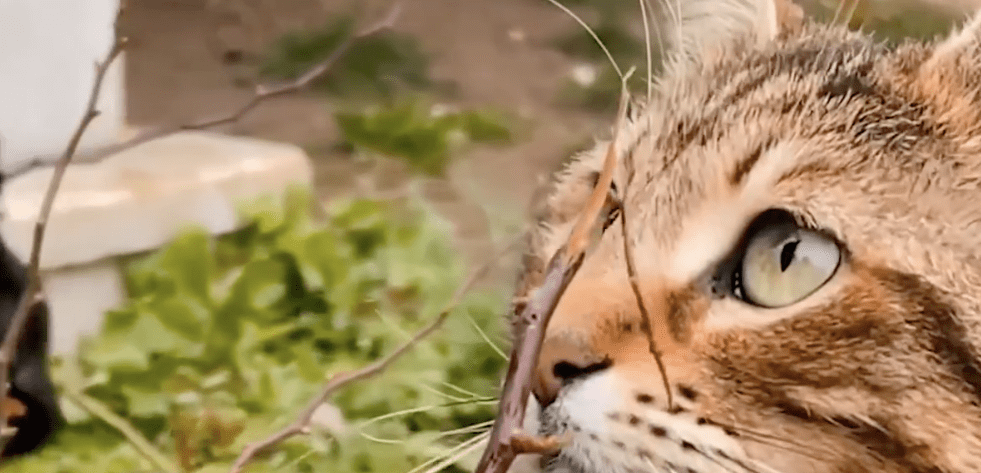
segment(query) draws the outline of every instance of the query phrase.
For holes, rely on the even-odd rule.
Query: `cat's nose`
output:
[[[571,381],[608,368],[611,364],[609,359],[584,348],[579,344],[555,337],[544,340],[533,381],[532,390],[540,405],[544,408],[556,400],[561,389]]]

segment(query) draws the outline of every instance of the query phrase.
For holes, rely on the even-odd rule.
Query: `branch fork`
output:
[[[626,200],[627,188],[632,172],[628,162],[628,175],[623,187],[624,196],[620,198],[612,194],[613,175],[617,165],[617,137],[626,113],[628,94],[624,81],[622,85],[618,117],[612,138],[607,148],[601,173],[567,241],[553,256],[546,269],[543,283],[530,298],[522,298],[516,308],[520,312],[515,322],[515,338],[498,414],[491,432],[490,440],[476,469],[476,473],[506,473],[519,453],[553,453],[569,443],[572,439],[568,432],[560,436],[532,436],[521,431],[530,391],[533,371],[537,365],[547,326],[555,309],[565,290],[583,263],[587,247],[591,244],[598,225],[607,219],[600,219],[602,212],[619,211],[622,224],[624,247],[631,284],[635,293],[645,327],[650,327],[649,315],[643,304],[632,259],[623,204]],[[650,349],[664,377],[664,368],[651,331],[647,330]]]

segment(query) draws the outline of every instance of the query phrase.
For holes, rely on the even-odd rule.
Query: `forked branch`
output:
[[[542,453],[559,448],[566,439],[551,437],[541,438],[521,431],[528,398],[531,392],[531,382],[549,321],[565,290],[582,264],[586,250],[590,243],[601,212],[607,201],[617,160],[617,131],[625,114],[627,101],[622,99],[613,137],[607,149],[601,174],[567,241],[553,256],[546,269],[543,282],[526,304],[515,322],[515,337],[497,416],[491,432],[490,440],[476,469],[476,473],[505,473],[519,453]]]

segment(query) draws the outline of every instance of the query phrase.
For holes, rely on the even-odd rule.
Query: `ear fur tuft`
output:
[[[965,24],[960,30],[953,33],[945,40],[937,44],[931,57],[925,64],[924,68],[933,68],[945,62],[954,61],[967,54],[973,49],[975,54],[978,54],[978,50],[981,45],[981,10],[978,10]]]
[[[748,36],[761,43],[773,40],[783,32],[799,27],[803,19],[803,11],[790,0],[687,0],[675,2],[672,7],[665,4],[663,13],[669,25],[670,33],[668,37],[676,55],[689,59],[695,59],[711,51],[736,39]]]

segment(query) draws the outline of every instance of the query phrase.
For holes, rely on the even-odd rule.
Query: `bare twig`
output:
[[[669,410],[673,408],[673,396],[664,363],[659,349],[656,343],[651,322],[651,318],[643,299],[636,270],[633,248],[628,237],[628,216],[624,204],[620,208],[620,215],[623,238],[623,245],[629,282],[641,315],[640,326],[648,341],[648,349],[654,358],[662,379],[663,386],[666,393],[666,401]],[[626,198],[627,186],[624,185],[624,201]]]
[[[85,163],[94,163],[133,147],[183,131],[208,129],[237,122],[266,100],[300,91],[327,73],[358,41],[390,29],[401,14],[401,5],[396,3],[381,20],[360,31],[347,39],[335,48],[329,56],[293,80],[285,83],[270,85],[258,85],[250,99],[232,112],[220,116],[193,121],[189,123],[157,127],[145,130],[122,142],[94,150],[78,157],[74,162]],[[42,157],[29,161],[8,173],[8,177],[17,176],[44,165],[45,161]]]
[[[662,357],[656,343],[651,323],[650,315],[644,303],[638,280],[633,250],[628,230],[628,215],[624,203],[628,201],[629,191],[629,186],[633,179],[635,172],[632,159],[627,159],[625,163],[626,177],[623,184],[623,195],[619,197],[618,205],[620,214],[622,241],[628,279],[641,315],[640,326],[648,341],[648,348],[655,360],[662,379],[666,394],[666,399],[669,410],[673,409],[673,398]],[[653,81],[652,58],[649,31],[647,27],[648,20],[646,0],[639,0],[640,8],[645,27],[647,70],[646,69],[647,95],[646,100],[648,107],[652,99],[653,89]],[[622,84],[621,100],[625,100],[628,93],[625,80]],[[652,128],[652,115],[647,113],[647,127]],[[653,140],[650,140],[651,154],[653,155]]]
[[[511,447],[516,454],[530,453],[545,454],[557,451],[567,444],[570,439],[570,435],[558,436],[549,436],[545,437],[529,435],[520,431],[512,433],[510,441]]]
[[[583,253],[573,254],[566,249],[571,246],[567,244],[555,254],[548,266],[543,283],[527,303],[515,323],[515,341],[513,345],[498,412],[488,444],[478,465],[475,473],[504,473],[520,451],[514,443],[514,436],[518,434],[525,435],[521,432],[527,400],[530,394],[532,374],[537,363],[547,324],[558,302],[583,260]]]
[[[95,64],[95,77],[85,111],[65,150],[55,165],[53,174],[44,197],[34,230],[31,251],[27,268],[27,284],[12,318],[0,348],[0,381],[0,399],[5,399],[9,392],[10,367],[14,359],[23,329],[30,315],[39,304],[43,303],[43,297],[39,274],[40,252],[47,224],[60,184],[69,164],[74,156],[84,132],[90,124],[99,114],[97,106],[103,82],[109,68],[123,50],[127,39],[119,34],[119,21],[125,12],[125,4],[121,3],[115,22],[115,33],[113,43],[105,59]],[[8,420],[6,411],[0,411],[0,428],[5,429],[0,436],[0,443],[5,443],[13,434],[7,430]]]
[[[330,378],[320,391],[297,416],[291,424],[262,440],[248,445],[242,452],[231,468],[230,473],[238,473],[261,452],[266,450],[291,437],[307,433],[314,413],[335,391],[353,382],[376,376],[411,349],[420,341],[439,329],[450,314],[459,304],[463,298],[497,263],[503,255],[515,247],[523,239],[519,236],[477,269],[470,276],[458,289],[445,309],[429,324],[393,352],[369,365],[357,370],[339,373]]]
[[[616,142],[622,119],[625,114],[627,102],[622,100],[613,137],[607,149],[601,174],[566,243],[557,251],[548,264],[542,284],[527,302],[515,322],[515,337],[498,413],[491,434],[490,440],[476,469],[476,473],[505,473],[518,454],[558,448],[562,440],[551,437],[536,438],[521,431],[526,407],[531,390],[532,375],[537,364],[547,325],[564,292],[581,265],[599,216],[607,201],[617,160]]]
[[[628,213],[624,204],[627,200],[629,184],[634,172],[632,165],[628,164],[627,169],[628,177],[623,187],[623,194],[619,205],[624,255],[629,283],[641,315],[640,328],[647,338],[649,351],[654,358],[659,371],[666,394],[666,402],[669,410],[673,409],[673,396],[662,356],[656,342],[649,312],[646,307],[639,284],[633,250],[628,231]],[[628,163],[632,161],[628,159]]]

